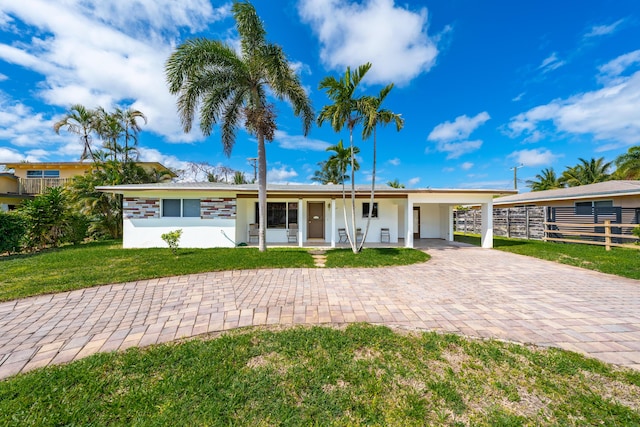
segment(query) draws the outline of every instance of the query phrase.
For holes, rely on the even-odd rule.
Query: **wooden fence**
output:
[[[545,207],[517,207],[515,208],[495,208],[493,212],[493,223],[494,235],[498,236],[542,240],[544,237]],[[476,209],[472,209],[464,211],[454,211],[454,231],[466,233],[472,233],[477,234],[481,233],[481,226],[482,222],[481,211]]]
[[[515,208],[495,208],[493,212],[493,225],[494,235],[499,236],[560,242],[588,244],[605,246],[609,251],[611,247],[623,247],[640,249],[640,245],[634,244],[640,239],[632,234],[632,230],[640,224],[640,208],[603,207],[599,208],[567,207],[517,207]],[[477,234],[481,233],[482,223],[481,211],[476,209],[454,211],[454,231],[459,232]]]

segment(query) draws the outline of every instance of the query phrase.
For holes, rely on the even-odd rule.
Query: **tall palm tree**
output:
[[[377,97],[373,97],[369,96],[364,99],[363,106],[364,120],[362,137],[366,140],[373,132],[373,158],[372,173],[371,194],[367,222],[361,243],[358,252],[362,249],[367,236],[373,211],[374,201],[376,170],[376,146],[377,128],[379,124],[385,126],[393,122],[396,126],[396,130],[399,131],[404,127],[404,121],[400,114],[393,113],[391,110],[381,107],[384,100],[395,84],[391,83],[382,89]]]
[[[344,76],[338,80],[332,76],[325,77],[319,84],[319,89],[326,89],[327,95],[333,104],[324,106],[317,119],[317,123],[321,126],[325,121],[329,121],[336,132],[340,132],[345,125],[349,131],[351,167],[351,180],[352,228],[350,233],[346,218],[346,204],[344,205],[345,225],[347,237],[354,253],[358,252],[355,239],[351,237],[355,236],[356,228],[355,205],[355,159],[353,137],[353,131],[356,125],[362,122],[363,118],[362,107],[363,97],[356,97],[357,87],[371,67],[370,62],[359,66],[353,73],[348,66]]]
[[[124,148],[124,161],[129,162],[129,154],[130,150],[135,150],[136,154],[136,161],[137,159],[137,154],[138,134],[141,130],[140,124],[138,122],[139,118],[143,120],[146,125],[147,119],[143,113],[130,107],[125,110],[120,108],[116,108],[114,115],[116,119],[119,123],[123,131],[125,141]],[[130,141],[132,142],[130,147]]]
[[[53,127],[54,131],[59,134],[60,129],[64,127],[70,132],[78,135],[83,146],[83,151],[79,161],[89,158],[93,160],[93,153],[91,147],[92,134],[95,130],[95,110],[88,109],[82,105],[78,104],[74,104],[62,119],[55,123]]]
[[[630,147],[626,153],[619,156],[615,159],[616,170],[614,174],[616,179],[635,180],[640,179],[640,146],[633,146],[635,147]]]
[[[580,163],[572,167],[568,167],[563,173],[560,179],[561,183],[565,184],[570,187],[584,185],[606,181],[610,179],[608,171],[610,169],[612,162],[604,162],[604,157],[597,159],[593,158],[589,160],[579,158]]]
[[[201,38],[190,40],[180,45],[167,61],[165,71],[170,92],[178,97],[177,106],[184,131],[190,132],[197,109],[199,114],[201,132],[206,136],[210,136],[213,125],[220,124],[223,152],[229,157],[235,142],[237,129],[244,122],[244,128],[258,140],[259,231],[259,251],[266,251],[266,190],[267,176],[265,140],[272,141],[276,127],[274,107],[267,100],[267,88],[278,99],[288,101],[293,108],[294,114],[301,117],[305,136],[309,133],[313,118],[313,110],[310,101],[297,76],[290,66],[281,47],[265,40],[266,30],[251,3],[236,2],[232,9],[240,39],[240,53],[236,52],[233,47],[220,41]]]
[[[123,154],[124,148],[118,142],[123,133],[124,129],[117,117],[115,113],[109,113],[102,107],[97,107],[94,118],[96,131],[103,141],[103,147],[106,149],[110,156],[111,160],[116,161],[119,154]]]
[[[536,175],[534,180],[527,180],[526,182],[528,187],[530,187],[532,191],[541,191],[545,190],[558,189],[564,187],[558,178],[553,168],[546,168],[541,171],[541,173]]]

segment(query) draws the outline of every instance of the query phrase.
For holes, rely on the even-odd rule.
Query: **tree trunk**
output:
[[[356,216],[356,212],[355,210],[356,206],[355,189],[355,161],[354,157],[353,134],[353,125],[349,125],[350,137],[351,161],[351,187],[352,217],[352,223],[353,241],[349,243],[351,243],[352,250],[354,253],[358,253],[357,242]]]
[[[358,252],[361,251],[367,236],[370,224],[374,203],[375,184],[376,170],[376,130],[374,126],[373,135],[373,158],[372,177],[371,192],[369,208],[367,222],[363,236],[362,241],[358,249]]]
[[[267,248],[266,243],[266,225],[267,197],[267,177],[266,156],[266,152],[264,136],[262,132],[258,131],[257,140],[258,138],[258,187],[259,209],[259,252],[265,252]]]

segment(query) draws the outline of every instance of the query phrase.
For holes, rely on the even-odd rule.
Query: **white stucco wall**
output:
[[[140,248],[167,247],[166,243],[162,240],[161,235],[182,228],[182,235],[179,242],[179,247],[190,248],[233,247],[233,243],[223,236],[222,231],[232,239],[235,235],[235,219],[170,218],[144,218],[140,219],[125,219],[123,223],[123,248]]]
[[[398,239],[398,210],[397,199],[380,199],[376,198],[374,203],[378,203],[378,218],[371,218],[369,229],[367,236],[366,242],[373,243],[380,242],[380,232],[381,228],[389,228],[390,232],[390,242],[397,243]],[[363,217],[363,203],[369,203],[370,199],[358,198],[356,201],[356,228],[361,228],[364,234],[367,222],[367,216]],[[337,236],[337,229],[345,227],[343,208],[343,202],[341,198],[336,200],[336,222],[335,227]],[[347,198],[347,221],[349,225],[349,230],[352,230],[351,221],[351,202]],[[330,234],[326,239],[330,242]],[[329,234],[331,230],[327,228]],[[330,212],[328,218],[330,221]],[[329,227],[329,221],[326,226]]]

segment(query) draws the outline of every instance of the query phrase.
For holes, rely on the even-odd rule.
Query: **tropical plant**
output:
[[[23,216],[16,212],[4,212],[0,211],[0,254],[6,252],[15,252],[19,251],[26,231],[26,224]]]
[[[266,251],[266,196],[267,174],[265,141],[272,141],[276,127],[274,106],[267,99],[267,90],[280,100],[287,100],[293,108],[294,114],[302,119],[304,135],[308,135],[313,119],[313,110],[309,99],[297,76],[291,67],[281,47],[265,40],[266,31],[253,6],[245,2],[236,2],[232,9],[240,39],[240,52],[220,41],[201,38],[190,40],[180,45],[167,61],[165,69],[170,92],[178,96],[177,107],[184,131],[190,132],[197,110],[199,111],[200,130],[206,136],[210,135],[213,125],[220,123],[223,152],[229,157],[236,140],[236,131],[243,121],[245,129],[257,139],[258,147],[259,224],[259,251]]]
[[[602,157],[598,159],[593,158],[589,160],[579,158],[580,163],[572,167],[567,167],[560,178],[561,183],[571,187],[596,183],[606,181],[610,179],[610,176],[608,172],[611,166],[612,162],[604,162],[604,158]]]
[[[134,150],[135,154],[134,160],[137,160],[138,133],[142,130],[137,120],[142,119],[146,125],[147,119],[145,115],[141,112],[132,108],[122,109],[117,107],[113,114],[115,118],[119,123],[123,133],[124,139],[124,160],[125,162],[129,161],[129,152]]]
[[[68,211],[67,199],[61,187],[51,187],[46,189],[43,193],[30,200],[26,200],[19,208],[19,212],[23,215],[26,223],[26,231],[25,235],[26,245],[29,248],[43,248],[47,246],[57,246],[62,242],[67,228]]]
[[[173,231],[162,234],[161,237],[167,244],[174,255],[177,256],[177,250],[179,246],[179,241],[182,235],[182,229],[178,229]]]
[[[399,189],[404,188],[405,188],[405,185],[401,183],[400,182],[398,179],[394,179],[393,181],[388,181],[387,184],[390,187]]]
[[[249,183],[248,182],[244,173],[245,172],[239,171],[235,171],[233,175],[233,184],[238,185],[245,184]]]
[[[124,153],[124,147],[119,144],[119,140],[123,134],[124,129],[115,114],[107,112],[103,107],[97,107],[95,114],[95,127],[96,131],[103,141],[103,148],[107,150],[109,160],[116,161],[119,159],[119,155]]]
[[[61,128],[66,128],[68,132],[74,133],[79,136],[83,149],[80,159],[81,161],[89,158],[93,160],[93,154],[91,146],[92,137],[91,135],[96,129],[96,124],[95,120],[96,114],[95,110],[91,110],[79,104],[74,104],[62,119],[55,123],[53,127],[55,132],[59,134]]]
[[[329,161],[322,161],[318,162],[319,170],[316,170],[311,178],[312,181],[318,182],[323,185],[334,184],[332,185],[343,184],[344,187],[344,180],[349,179],[348,175],[342,174],[337,163],[333,163]]]
[[[377,97],[367,96],[362,104],[364,117],[362,138],[366,140],[373,132],[373,151],[372,172],[370,206],[374,207],[375,180],[376,176],[376,161],[377,129],[378,125],[385,126],[393,122],[396,126],[396,130],[399,131],[404,127],[404,121],[399,114],[394,113],[390,110],[382,107],[384,100],[395,85],[392,83],[382,88]],[[367,236],[371,220],[373,209],[371,208],[368,213],[367,222],[361,243],[358,252],[362,249]]]
[[[553,168],[546,168],[541,171],[541,173],[536,175],[534,180],[527,180],[526,182],[528,187],[531,188],[531,191],[541,191],[545,190],[558,189],[564,187],[562,183],[558,178]]]
[[[616,170],[614,173],[615,179],[630,180],[636,180],[640,179],[640,146],[629,147],[626,153],[622,154],[615,159]]]
[[[340,132],[346,124],[349,133],[350,147],[351,179],[351,231],[348,225],[346,209],[346,203],[342,203],[347,237],[354,254],[358,252],[355,236],[356,228],[355,205],[355,159],[353,133],[355,126],[363,121],[362,102],[364,97],[356,97],[356,90],[371,66],[370,62],[359,66],[353,73],[348,66],[343,78],[337,79],[332,76],[325,77],[319,84],[319,89],[326,89],[326,94],[333,104],[325,105],[320,112],[317,122],[320,127],[327,120],[336,132]]]

